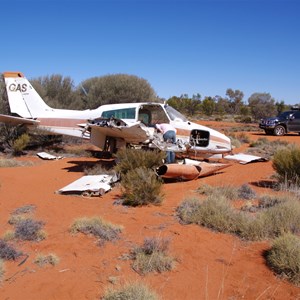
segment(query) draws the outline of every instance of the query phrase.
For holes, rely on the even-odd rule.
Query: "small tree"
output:
[[[257,120],[264,117],[273,116],[277,115],[277,109],[276,111],[275,101],[271,96],[269,93],[256,93],[252,94],[248,100],[248,101],[252,116]]]

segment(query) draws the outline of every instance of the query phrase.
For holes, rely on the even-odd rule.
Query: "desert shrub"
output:
[[[0,283],[2,280],[3,276],[5,272],[3,260],[1,258],[0,261]]]
[[[87,175],[101,175],[105,174],[110,175],[116,175],[116,171],[112,168],[110,168],[106,167],[101,164],[95,164],[94,166],[89,168],[85,168],[84,173]]]
[[[180,219],[185,223],[194,223],[222,232],[235,232],[235,219],[237,214],[231,206],[227,199],[223,196],[219,195],[210,195],[206,200],[201,203],[197,200],[192,199],[183,202],[177,209],[177,213]]]
[[[0,168],[14,167],[25,166],[31,165],[34,163],[27,161],[29,162],[19,161],[15,159],[4,158],[0,158]]]
[[[300,170],[300,148],[295,146],[296,145],[291,145],[291,146],[277,150],[273,158],[273,167],[277,173],[279,182],[287,182],[291,184],[299,184]]]
[[[253,199],[256,197],[256,193],[248,184],[244,184],[239,188],[238,189],[238,196],[239,198],[248,200]]]
[[[205,184],[201,186],[197,189],[197,191],[198,193],[204,195],[208,195],[223,196],[227,199],[229,200],[233,200],[238,198],[238,189],[235,187],[229,185],[223,186],[212,186]]]
[[[231,143],[234,148],[238,148],[241,147],[242,144],[240,140],[235,136],[229,136],[229,137],[231,141]]]
[[[276,237],[287,232],[296,233],[300,232],[300,202],[292,198],[284,200],[279,199],[277,204],[258,212],[254,215],[250,215],[244,212],[238,211],[232,207],[227,199],[223,196],[218,196],[211,194],[207,199],[202,202],[198,200],[192,199],[184,201],[177,209],[177,214],[181,222],[187,224],[192,223],[204,226],[221,232],[234,234],[246,240],[262,240]]]
[[[133,170],[139,167],[144,167],[150,169],[155,169],[162,164],[162,162],[165,157],[165,153],[157,150],[149,151],[133,149],[128,148],[124,148],[119,150],[116,155],[116,159],[117,163],[115,170],[122,175],[126,174],[128,171]]]
[[[300,238],[290,233],[287,233],[275,239],[270,250],[266,254],[266,260],[268,265],[273,271],[282,276],[288,279],[292,282],[296,284],[300,284]]]
[[[252,118],[249,116],[243,116],[245,117],[241,117],[240,122],[243,123],[251,123],[252,122]]]
[[[20,256],[22,255],[22,252],[16,250],[13,246],[9,244],[5,241],[1,239],[0,240],[0,258],[6,260],[15,260]]]
[[[286,199],[280,196],[274,195],[262,195],[258,200],[258,208],[263,209],[269,208],[277,205],[285,201],[286,201]]]
[[[135,283],[128,283],[118,288],[111,288],[107,289],[102,299],[103,300],[157,300],[159,299],[157,295],[157,294],[150,290],[147,286],[142,283],[137,282]]]
[[[21,221],[23,221],[27,219],[30,219],[31,215],[32,212],[36,209],[35,205],[25,205],[23,206],[18,208],[13,211],[8,222],[11,225],[15,225]]]
[[[139,167],[129,171],[123,176],[121,183],[123,194],[124,200],[124,204],[135,206],[151,204],[157,205],[161,203],[163,199],[162,193],[161,192],[162,182],[156,175],[153,170],[143,167]]]
[[[201,204],[199,200],[197,199],[188,199],[179,204],[181,205],[177,207],[176,211],[179,218],[182,223],[185,224],[197,223],[200,217],[199,216],[201,213]]]
[[[46,235],[44,231],[42,231],[42,228],[44,224],[42,221],[39,221],[31,219],[24,219],[17,223],[16,222],[15,231],[15,238],[20,240],[35,241],[39,241],[45,239]]]
[[[25,214],[33,212],[36,208],[36,206],[32,204],[28,204],[30,205],[25,205],[14,210],[12,214],[15,215]]]
[[[166,271],[173,269],[175,261],[174,258],[168,255],[168,251],[170,240],[165,238],[145,238],[143,245],[141,247],[137,247],[132,251],[132,255],[134,260],[133,269],[140,273],[144,274],[155,271],[160,273]]]
[[[99,217],[86,218],[85,216],[85,218],[81,218],[74,221],[71,227],[70,231],[74,234],[78,232],[79,232],[92,235],[100,239],[100,244],[101,244],[107,241],[113,241],[119,238],[119,234],[120,234],[122,230],[122,226],[112,224],[106,221]]]
[[[12,147],[15,154],[21,153],[26,147],[28,144],[30,140],[29,134],[25,133],[23,134],[13,141],[13,143]]]
[[[280,235],[288,232],[295,233],[300,233],[300,205],[299,201],[295,200],[296,201],[291,200],[289,201],[282,202],[277,205],[270,208],[262,212],[262,217],[264,220],[264,226],[268,233],[268,237],[271,238],[276,237]]]
[[[15,237],[15,232],[11,230],[7,230],[3,235],[3,237],[2,237],[4,241],[9,241],[14,239]]]
[[[34,263],[42,267],[47,264],[53,265],[53,266],[58,264],[59,263],[59,259],[55,254],[51,253],[47,255],[45,255],[40,253],[40,254],[37,255],[34,261]]]
[[[197,223],[204,226],[220,232],[235,232],[235,219],[237,214],[228,201],[224,196],[211,195],[203,202],[201,206],[199,218]]]
[[[240,213],[242,214],[239,214],[236,220],[236,231],[233,233],[235,234],[242,239],[251,241],[255,241],[267,239],[269,234],[267,228],[265,227],[264,218],[262,218],[260,214],[255,215],[257,216],[252,216],[248,214],[244,213]]]

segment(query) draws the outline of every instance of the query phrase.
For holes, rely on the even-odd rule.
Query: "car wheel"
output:
[[[286,134],[286,131],[284,126],[280,125],[279,125],[275,127],[274,130],[274,135],[278,136],[282,136]]]

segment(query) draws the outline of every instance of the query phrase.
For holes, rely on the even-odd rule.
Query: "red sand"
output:
[[[35,157],[25,157],[35,163],[32,167],[0,168],[0,235],[13,228],[8,222],[12,212],[17,208],[30,204],[36,205],[34,218],[45,222],[44,229],[47,233],[47,238],[40,242],[22,242],[16,243],[17,248],[28,254],[28,259],[20,265],[21,259],[15,262],[5,262],[5,272],[0,288],[0,299],[25,300],[72,299],[100,299],[105,289],[113,285],[109,281],[109,277],[116,277],[119,283],[138,280],[147,284],[160,295],[162,299],[189,299],[193,300],[236,299],[300,299],[300,289],[284,280],[277,278],[266,265],[262,253],[270,247],[270,242],[245,242],[234,236],[214,232],[195,225],[180,225],[176,218],[175,209],[185,199],[198,196],[195,190],[204,183],[217,186],[230,184],[238,186],[247,183],[259,193],[264,194],[272,192],[267,188],[258,187],[254,184],[268,179],[274,173],[271,162],[254,163],[246,165],[235,163],[215,175],[187,182],[166,183],[163,188],[165,202],[160,206],[154,206],[133,208],[113,204],[120,197],[120,189],[116,187],[101,197],[85,198],[80,196],[56,194],[56,191],[84,175],[81,167],[87,162],[96,162],[97,158],[66,158],[55,161],[44,161]],[[134,245],[141,244],[145,237],[167,237],[171,239],[170,252],[178,261],[173,271],[158,274],[138,275],[131,267],[131,261],[120,259],[124,254],[128,254]],[[100,216],[109,221],[124,227],[120,240],[99,247],[94,238],[79,234],[74,236],[69,233],[70,226],[74,220],[85,216]],[[61,261],[55,266],[38,267],[33,261],[39,253],[55,253]],[[300,144],[300,138],[297,134],[279,138]],[[266,135],[253,132],[249,133],[251,141]],[[244,145],[241,149],[236,149],[235,153],[246,150]],[[274,140],[279,137],[267,137]]]

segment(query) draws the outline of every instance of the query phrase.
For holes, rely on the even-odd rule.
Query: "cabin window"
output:
[[[102,113],[102,117],[106,118],[110,118],[113,117],[119,119],[135,119],[135,108],[125,108],[123,109],[117,109],[105,111]]]
[[[167,115],[162,106],[158,105],[154,105],[148,104],[147,105],[143,105],[139,111],[139,118],[141,117],[142,120],[144,117],[146,122],[143,122],[149,126],[150,126],[154,125],[158,123],[169,123],[170,121]]]

